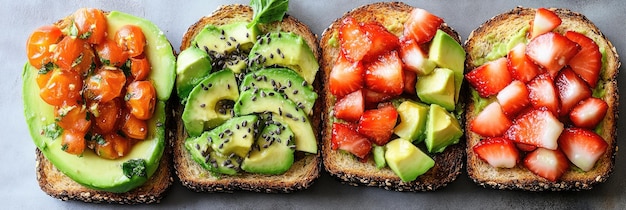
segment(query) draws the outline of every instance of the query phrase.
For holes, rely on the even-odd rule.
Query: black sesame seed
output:
[[[278,38],[281,38],[281,33],[278,33]]]
[[[227,84],[227,89],[230,89],[231,88],[230,84]]]
[[[205,86],[206,87],[203,87],[204,92],[205,91],[208,91],[209,88]]]
[[[233,37],[229,37],[230,40],[234,42],[236,42],[236,39]]]
[[[280,48],[277,48],[277,52],[280,56],[282,54]]]
[[[246,33],[245,37],[248,38],[249,38],[249,33]]]
[[[298,91],[297,89],[293,91],[294,96],[295,95],[299,92]]]
[[[231,117],[234,117],[235,115],[235,113],[233,109],[230,110]]]
[[[275,92],[271,92],[267,95],[272,96],[276,95],[273,93]]]
[[[278,108],[279,114],[281,117],[282,115],[282,109],[280,107]]]
[[[303,81],[302,84],[302,86],[307,86],[308,85],[307,81]]]
[[[223,143],[221,144],[220,144],[218,148],[221,149],[225,146],[224,145]]]
[[[274,58],[274,56],[271,52],[269,57],[271,58],[269,59],[272,59]]]
[[[221,138],[224,138],[224,133],[219,133],[219,135],[217,135]]]
[[[247,138],[247,134],[245,134],[241,137],[243,138]]]
[[[205,163],[209,163],[210,161],[210,156],[206,156],[205,161]]]
[[[198,144],[196,144],[195,147],[197,150],[200,150],[200,145]]]
[[[247,125],[247,121],[243,121],[242,124],[243,127],[246,127]],[[248,130],[248,132],[249,132],[249,131]]]
[[[223,36],[220,36],[220,40],[225,40],[226,39],[225,36],[221,35]]]
[[[252,96],[251,100],[254,101],[256,101],[256,96]]]
[[[267,44],[270,44],[271,40],[271,37],[268,37],[267,40]]]
[[[284,54],[280,54],[281,58],[284,59],[285,59]]]
[[[222,28],[221,33],[221,35],[225,35],[225,32]]]
[[[236,153],[232,153],[227,157],[230,159],[234,158],[235,154]]]
[[[208,83],[207,86],[207,87],[211,88],[209,87],[212,87],[212,83]]]
[[[261,46],[264,42],[264,40],[262,39],[261,40],[260,38],[259,43]]]
[[[285,116],[289,118],[293,118],[293,115],[289,113],[286,113]]]
[[[264,91],[261,91],[260,94],[261,97],[265,97],[266,95]]]
[[[207,139],[209,143],[212,143],[213,140],[212,137],[208,137],[208,139]]]
[[[306,122],[306,117],[302,117],[302,122]]]
[[[232,46],[231,42],[226,41],[228,42],[225,43],[229,46]]]
[[[292,82],[289,80],[288,79],[287,86],[287,87],[291,87],[292,86]]]
[[[272,86],[276,86],[276,81],[274,79],[270,79],[272,80],[270,81]]]
[[[203,46],[203,47],[205,51],[205,52],[209,53],[209,50],[207,46]]]
[[[200,104],[201,109],[202,108],[205,108],[206,104]]]

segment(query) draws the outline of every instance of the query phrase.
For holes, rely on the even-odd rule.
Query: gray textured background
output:
[[[0,116],[0,195],[0,207],[10,209],[58,209],[113,208],[119,206],[103,204],[87,204],[75,201],[63,202],[50,197],[40,190],[35,177],[35,148],[27,131],[21,100],[21,71],[26,60],[25,49],[26,40],[31,31],[42,25],[51,23],[73,12],[80,7],[95,7],[107,10],[119,10],[151,20],[165,32],[175,49],[179,49],[182,36],[189,26],[202,16],[209,14],[221,4],[234,3],[248,4],[247,0],[227,1],[204,0],[200,1],[70,1],[54,2],[39,0],[1,0],[0,5]],[[580,192],[548,192],[540,193],[484,189],[474,184],[464,172],[450,185],[436,192],[414,193],[394,192],[376,188],[354,187],[341,184],[324,172],[310,189],[292,194],[264,194],[247,192],[223,193],[195,193],[183,187],[179,182],[175,182],[169,193],[160,204],[133,206],[141,208],[161,208],[165,209],[180,208],[278,209],[293,208],[301,209],[356,208],[397,209],[416,208],[431,209],[435,208],[450,209],[468,208],[475,209],[626,209],[626,183],[623,179],[626,174],[626,159],[618,153],[614,172],[606,183],[598,185],[593,190]],[[466,39],[470,32],[492,16],[509,10],[518,5],[530,7],[564,7],[584,14],[600,28],[617,49],[618,53],[626,53],[626,1],[532,1],[481,1],[406,1],[410,5],[423,8],[441,17],[461,34],[462,39]],[[291,0],[289,13],[310,26],[315,34],[320,35],[331,22],[353,8],[372,1],[349,0],[331,1]],[[625,117],[621,117],[618,130],[623,130]],[[619,81],[624,82],[625,76],[622,72],[619,76]],[[625,85],[620,85],[620,92],[624,93]],[[624,113],[624,104],[618,108]],[[622,141],[618,139],[618,145],[623,145]]]

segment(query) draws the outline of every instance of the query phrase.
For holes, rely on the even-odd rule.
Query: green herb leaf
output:
[[[68,144],[63,144],[61,148],[62,151],[66,151],[68,148]]]
[[[78,29],[74,21],[72,21],[72,22],[69,29],[69,35],[73,37],[77,37],[78,35]]]
[[[146,161],[143,159],[132,159],[127,161],[122,164],[122,168],[124,175],[130,179],[130,178],[135,177],[147,177],[146,166]]]
[[[106,142],[102,135],[95,133],[97,134],[93,134],[90,139],[92,141],[97,141],[95,142],[99,145],[104,145]]]
[[[84,55],[82,52],[72,63],[71,66],[72,68],[75,67],[81,63],[83,59]]]
[[[42,66],[43,67],[39,69],[38,74],[46,74],[54,69],[55,66],[54,65],[52,62],[49,62]]]
[[[84,33],[79,36],[80,39],[87,39],[92,35],[92,31],[88,31]]]
[[[132,77],[131,66],[132,64],[131,59],[128,59],[120,68],[128,79],[131,75]]]
[[[269,23],[275,21],[281,21],[288,9],[288,5],[289,1],[287,0],[251,0],[250,5],[253,9],[254,13],[253,20],[248,26],[249,28],[258,23]]]
[[[52,139],[56,139],[62,134],[63,130],[57,123],[52,123],[43,127],[43,135]]]

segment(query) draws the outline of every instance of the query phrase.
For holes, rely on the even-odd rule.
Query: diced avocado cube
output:
[[[461,45],[453,38],[448,34],[441,30],[438,30],[432,40],[431,45],[429,49],[429,59],[435,62],[440,67],[451,69],[454,73],[454,85],[455,89],[454,94],[454,101],[457,102],[464,76],[463,77],[466,55],[466,53]]]
[[[425,173],[436,164],[433,159],[423,152],[409,141],[401,138],[399,138],[388,142],[385,146],[386,149],[385,154],[385,160],[394,173],[400,177],[402,181],[407,182],[413,181],[419,176]]]
[[[288,126],[273,119],[275,118],[270,113],[270,118],[265,122],[270,124],[265,127],[257,139],[248,157],[243,160],[241,167],[245,172],[264,174],[282,174],[290,169],[294,161],[294,151],[295,147],[294,142],[294,134]]]
[[[422,102],[430,104],[437,104],[445,108],[449,111],[455,110],[455,102],[454,98],[455,92],[454,87],[454,74],[452,70],[444,68],[436,68],[431,74],[424,76],[418,77],[416,85],[416,91],[419,98]]]
[[[430,153],[434,153],[443,152],[446,147],[450,145],[458,143],[463,131],[460,126],[458,120],[450,113],[440,106],[436,104],[431,104],[428,116],[426,132],[426,138],[425,142],[427,148]]]
[[[379,146],[375,144],[372,144],[373,147],[372,150],[373,155],[374,159],[377,169],[381,169],[385,167],[386,166],[385,155],[385,147],[383,146]]]
[[[211,60],[207,53],[195,47],[190,47],[180,52],[177,58],[176,71],[176,87],[177,93],[179,97],[182,101],[186,100],[194,86],[209,75],[211,70]]]
[[[394,133],[400,137],[404,139],[418,143],[424,140],[425,136],[424,133],[426,125],[428,114],[429,106],[418,102],[408,101],[404,101],[398,106],[397,110],[399,114],[400,118],[400,122],[394,129]]]

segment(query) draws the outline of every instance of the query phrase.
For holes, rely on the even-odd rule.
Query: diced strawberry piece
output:
[[[520,159],[519,153],[514,143],[509,140],[505,138],[488,138],[482,140],[478,143],[472,148],[478,157],[489,164],[494,167],[505,168],[512,168],[516,166]]]
[[[521,151],[527,152],[531,152],[535,150],[536,148],[537,150],[537,147],[533,145],[530,145],[521,143],[517,143],[515,144],[517,148]]]
[[[569,115],[569,117],[573,124],[578,127],[587,128],[591,129],[596,127],[604,118],[607,112],[608,108],[608,104],[604,101],[598,98],[588,98],[588,99],[581,101],[578,105],[574,106]]]
[[[530,104],[529,96],[529,92],[525,84],[520,81],[515,80],[499,92],[496,97],[501,107],[504,114],[509,117],[514,117],[519,111],[523,110],[526,106]]]
[[[333,108],[334,112],[334,116],[338,118],[343,120],[355,122],[359,120],[364,111],[364,100],[363,95],[361,89],[349,94],[338,100],[335,104]]]
[[[534,19],[530,22],[531,39],[551,31],[560,25],[562,21],[554,12],[544,8],[538,8],[535,15]]]
[[[559,136],[564,128],[564,126],[551,112],[544,109],[535,109],[520,115],[513,121],[513,125],[505,132],[505,137],[515,142],[541,147],[553,150],[557,148],[557,141]]]
[[[376,92],[377,91],[370,90],[366,88],[363,88],[362,90],[364,98],[365,108],[368,109],[376,108],[379,103],[384,102],[392,98],[393,98],[393,96],[388,94]]]
[[[549,72],[552,77],[556,75],[558,71],[564,67],[570,60],[573,57],[577,54],[581,47],[576,43],[561,35],[553,32],[547,32],[549,33],[542,34],[531,40],[526,49],[526,53],[529,58]]]
[[[354,126],[347,124],[334,122],[332,129],[331,148],[335,150],[340,149],[349,152],[362,159],[364,159],[370,153],[372,146],[371,141],[354,130]]]
[[[573,31],[569,31],[564,34],[567,38],[577,43],[582,49],[571,59],[570,59],[568,64],[572,69],[575,72],[593,88],[596,86],[599,76],[602,64],[602,56],[600,52],[597,44],[591,39],[582,34]]]
[[[558,115],[560,106],[558,99],[558,93],[554,85],[553,79],[546,73],[538,76],[527,84],[527,87],[529,91],[529,98],[532,105],[536,110],[542,107],[546,107],[553,115]]]
[[[369,138],[374,143],[381,146],[386,144],[390,139],[397,121],[398,113],[394,106],[390,104],[374,109],[365,111],[361,117],[358,123],[358,127],[357,131],[361,134]]]
[[[489,137],[493,137],[502,136],[512,124],[512,123],[503,112],[499,103],[493,102],[486,106],[472,121],[470,125],[470,130],[482,136]]]
[[[414,8],[411,12],[407,20],[404,25],[404,35],[413,39],[419,44],[425,43],[431,40],[434,36],[437,30],[443,22],[443,19],[436,16],[423,9],[418,8]]]
[[[486,97],[497,94],[501,90],[511,83],[512,79],[508,70],[507,69],[506,59],[505,57],[486,63],[474,69],[465,75],[465,78],[469,81],[470,85],[476,89],[481,97]]]
[[[564,68],[566,69],[561,70],[555,79],[555,83],[558,90],[559,98],[561,102],[560,115],[562,116],[566,116],[574,106],[575,106],[581,101],[590,97],[591,97],[592,93],[591,89],[588,87],[586,82],[579,77],[569,68]]]
[[[604,141],[602,137],[590,130],[579,128],[569,128],[564,130],[559,139],[558,142],[561,149],[572,163],[584,171],[588,171],[592,169],[597,161],[606,151],[608,144]]]
[[[375,61],[368,64],[366,69],[365,80],[366,86],[370,89],[382,93],[393,95],[399,95],[402,93],[404,86],[404,81],[403,74],[402,63],[396,51],[392,51],[386,54],[385,54],[380,57]]]
[[[365,69],[361,63],[362,62],[351,62],[344,57],[343,53],[340,53],[330,73],[329,80],[329,84],[330,92],[337,97],[340,98],[347,94],[351,93],[362,88],[364,83],[364,77]]]
[[[404,92],[412,95],[416,95],[416,88],[417,76],[415,72],[411,71],[404,70],[403,74],[404,76]]]
[[[533,173],[548,180],[552,182],[559,180],[562,175],[568,170],[569,166],[569,162],[567,158],[562,151],[558,150],[553,150],[542,148],[538,148],[527,155],[524,160],[524,166],[528,169]]]
[[[368,37],[366,31],[362,28],[358,22],[351,17],[346,17],[348,18],[343,19],[341,25],[339,29],[339,39],[341,50],[345,55],[346,58],[352,62],[361,60],[369,50],[371,47],[372,42]]]
[[[425,75],[430,74],[435,67],[436,67],[436,63],[433,62],[427,59],[428,56],[413,39],[408,39],[401,42],[400,55],[406,70],[410,70],[418,75]]]
[[[507,67],[513,79],[523,81],[521,82],[526,83],[533,79],[536,76],[542,72],[541,69],[526,56],[526,46],[524,43],[520,43],[513,48],[509,52],[507,56]]]
[[[383,26],[377,22],[373,22],[367,23],[361,25],[362,29],[365,31],[368,38],[371,41],[370,48],[363,58],[363,60],[370,61],[375,60],[379,56],[387,52],[397,49],[400,45],[399,38],[390,32]]]

